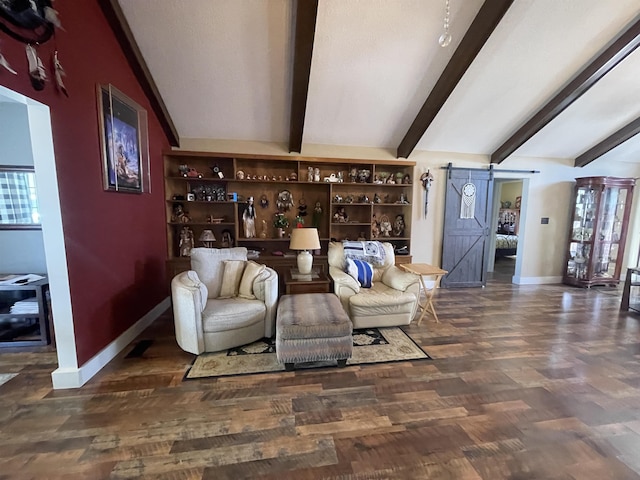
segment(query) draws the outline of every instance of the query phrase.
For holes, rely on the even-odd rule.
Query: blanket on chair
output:
[[[377,267],[384,265],[385,259],[385,251],[380,242],[376,241],[343,241],[343,246],[346,259],[356,259],[365,261]]]

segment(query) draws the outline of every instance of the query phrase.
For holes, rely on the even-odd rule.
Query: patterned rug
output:
[[[278,363],[275,351],[275,339],[264,339],[248,345],[231,349],[225,352],[206,353],[196,357],[193,364],[186,374],[184,379],[193,379],[209,377],[217,377],[252,374],[284,371],[284,365]],[[402,330],[396,327],[388,328],[374,328],[354,330],[353,335],[354,346],[352,358],[347,361],[347,366],[365,364],[394,362],[426,359],[430,359],[429,355],[425,352]],[[296,370],[307,368],[314,368],[336,366],[336,362],[326,362],[296,363]]]

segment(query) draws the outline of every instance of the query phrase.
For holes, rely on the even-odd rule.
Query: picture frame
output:
[[[103,172],[103,184],[104,190],[109,191],[129,193],[151,192],[149,169],[148,127],[146,110],[111,84],[97,86],[97,92]]]

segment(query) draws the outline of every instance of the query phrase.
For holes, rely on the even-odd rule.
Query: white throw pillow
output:
[[[238,296],[240,283],[244,272],[246,262],[243,260],[226,260],[224,263],[224,268],[220,293],[219,297],[220,299],[236,297]]]
[[[253,283],[258,276],[266,269],[265,265],[260,265],[253,261],[249,260],[246,264],[239,287],[239,297],[247,299],[257,299],[253,291]]]

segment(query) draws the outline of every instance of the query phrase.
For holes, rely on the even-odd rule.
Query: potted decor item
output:
[[[276,229],[276,233],[278,238],[284,238],[284,229],[289,227],[289,221],[284,215],[284,214],[279,212],[275,214],[275,216],[273,224]]]

